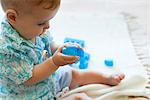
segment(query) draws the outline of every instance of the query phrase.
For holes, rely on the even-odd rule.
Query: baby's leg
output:
[[[112,85],[116,85],[120,83],[123,78],[124,80],[125,75],[123,74],[112,75],[110,76],[102,74],[99,72],[94,71],[80,70],[72,69],[72,81],[70,87],[71,88],[75,88],[73,87],[89,84],[103,84]]]

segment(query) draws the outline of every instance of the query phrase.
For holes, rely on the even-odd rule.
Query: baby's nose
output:
[[[50,27],[49,22],[47,22],[44,27],[44,29],[49,29]]]

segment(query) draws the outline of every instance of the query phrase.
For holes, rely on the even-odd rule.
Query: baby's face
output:
[[[31,10],[33,10],[31,14],[23,14],[18,17],[15,24],[15,28],[20,34],[23,38],[28,39],[33,39],[37,36],[43,33],[48,29],[49,29],[50,25],[49,24],[50,20],[54,17],[57,12],[58,8],[52,11],[52,10],[45,9],[41,8],[34,8]]]

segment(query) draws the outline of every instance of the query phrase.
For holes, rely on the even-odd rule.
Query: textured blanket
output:
[[[81,39],[85,39],[87,44],[87,50],[91,55],[91,59],[89,67],[90,70],[99,70],[106,73],[123,72],[126,74],[126,78],[120,85],[113,87],[97,84],[89,85],[81,87],[75,89],[70,91],[62,96],[63,97],[58,99],[60,99],[68,97],[70,95],[82,92],[86,93],[87,95],[93,99],[100,100],[128,100],[129,95],[130,96],[144,96],[148,98],[149,95],[150,97],[150,90],[146,88],[147,82],[148,82],[147,73],[140,61],[136,58],[138,58],[136,54],[135,53],[135,48],[132,43],[131,38],[130,31],[128,30],[129,26],[128,27],[127,21],[124,17],[124,16],[117,14],[108,14],[104,14],[101,16],[99,15],[95,16],[87,14],[83,15],[75,15],[71,13],[70,14],[64,15],[66,19],[65,20],[67,24],[63,26],[64,27],[60,27],[57,23],[57,21],[61,22],[60,18],[59,15],[56,19],[56,23],[54,23],[55,27],[61,30],[57,30],[53,29],[53,32],[57,34],[57,33],[64,32],[59,38],[59,40],[63,40],[63,37],[67,36],[81,38]],[[107,68],[104,64],[103,66],[103,61],[106,57],[110,57],[114,59],[115,63],[115,64],[114,68]],[[89,21],[92,17],[96,20],[94,21]],[[91,27],[87,29],[88,25],[88,22],[89,24],[90,22]],[[71,26],[76,27],[78,29],[71,28]],[[136,39],[140,44],[141,40]],[[85,37],[87,33],[88,35],[89,36]],[[67,34],[66,30],[67,30],[69,34]],[[65,22],[63,21],[62,21],[63,24]],[[68,23],[70,26],[67,26]],[[88,20],[87,24],[86,20]],[[69,27],[69,29],[66,28]]]
[[[91,99],[92,97],[92,100],[128,100],[128,97],[131,96],[143,96],[147,97],[150,96],[150,90],[144,88],[145,84],[146,84],[146,80],[145,78],[138,75],[133,75],[135,76],[132,76],[117,86],[111,87],[106,85],[98,84],[93,84],[80,87],[69,92],[65,94],[60,98],[59,98],[60,100],[64,99],[65,100],[66,97],[73,94],[83,92],[87,94]]]

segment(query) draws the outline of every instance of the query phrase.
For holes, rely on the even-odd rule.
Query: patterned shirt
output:
[[[16,30],[12,28],[7,19],[6,18],[2,21],[1,25],[0,42],[0,83],[5,87],[8,92],[6,99],[18,99],[22,100],[23,99],[27,100],[40,99],[40,98],[44,99],[48,99],[53,100],[54,96],[56,93],[56,87],[55,83],[56,81],[55,74],[51,75],[50,77],[43,81],[31,86],[27,86],[23,83],[26,81],[30,78],[32,77],[32,70],[35,65],[43,62],[42,54],[43,50],[47,50],[48,52],[49,57],[52,55],[49,46],[52,41],[52,37],[48,33],[42,36],[37,36],[36,39],[36,45],[30,40],[26,40],[22,38]]]

